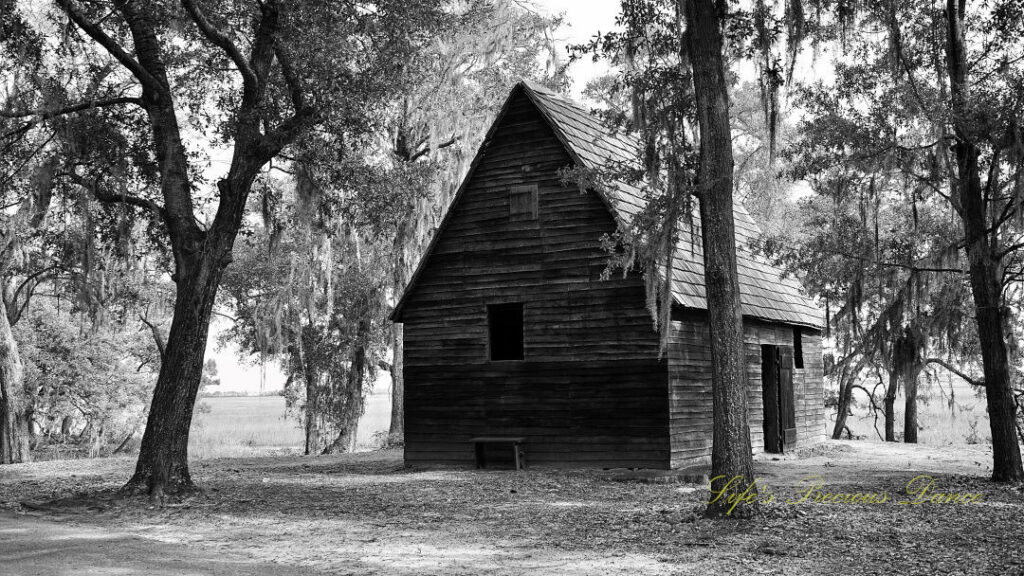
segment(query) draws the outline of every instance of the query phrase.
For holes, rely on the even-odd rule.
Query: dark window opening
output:
[[[536,185],[520,185],[509,187],[509,213],[511,221],[533,220],[537,219],[538,207],[538,189]]]
[[[804,362],[802,346],[802,334],[800,328],[793,328],[793,335],[794,341],[793,345],[794,355],[793,353],[794,361],[794,368],[799,369],[804,369]]]
[[[487,313],[490,360],[522,360],[524,356],[524,342],[523,303],[506,303],[487,305]]]

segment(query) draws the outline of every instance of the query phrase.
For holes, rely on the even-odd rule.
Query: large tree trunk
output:
[[[993,480],[1000,481],[1024,480],[1020,449],[1015,428],[1016,410],[1011,386],[1009,362],[1003,316],[998,258],[985,238],[985,221],[983,213],[974,205],[981,204],[980,182],[976,198],[964,199],[964,225],[968,243],[968,257],[970,264],[970,277],[976,312],[976,319],[981,346],[988,412],[993,446]],[[962,146],[958,144],[958,158],[967,157],[966,166],[961,165],[961,174],[970,174],[972,157],[976,171],[977,152],[959,150]],[[971,188],[970,181],[978,179],[976,174],[968,179],[967,188]],[[965,191],[965,196],[972,195],[972,191]]]
[[[210,317],[223,270],[228,265],[235,237],[241,226],[248,194],[261,168],[316,121],[315,108],[304,101],[304,91],[287,78],[295,107],[294,115],[272,128],[263,117],[269,91],[266,82],[274,59],[282,57],[277,44],[281,29],[277,2],[262,2],[250,44],[251,50],[231,120],[232,160],[226,177],[218,182],[218,206],[211,225],[203,228],[196,218],[187,152],[180,133],[172,81],[168,77],[160,15],[140,3],[121,1],[112,3],[116,13],[120,13],[131,36],[134,55],[128,56],[96,25],[74,7],[74,3],[64,0],[57,2],[72,21],[129,69],[141,85],[140,104],[149,118],[155,164],[160,176],[162,207],[144,199],[95,189],[96,198],[109,202],[122,201],[153,211],[166,227],[175,262],[176,299],[174,312],[135,473],[125,488],[131,490],[148,489],[155,498],[165,491],[192,488],[187,459],[187,444],[195,400],[200,385]],[[236,55],[232,40],[213,30],[197,12],[186,10],[205,36],[221,46],[238,65],[242,57]]]
[[[129,491],[148,491],[153,497],[194,489],[188,466],[188,441],[194,406],[201,382],[210,319],[220,279],[227,262],[227,253],[210,245],[208,251],[201,251],[183,258],[184,266],[179,266],[176,279],[177,291],[173,317],[140,451],[135,473],[126,486]]]
[[[693,71],[693,80],[700,131],[699,199],[704,256],[705,280],[711,343],[713,414],[712,493],[720,493],[730,481],[737,477],[744,488],[753,484],[754,476],[747,412],[743,343],[743,331],[738,280],[733,212],[733,164],[728,91],[725,76],[720,15],[714,0],[679,0],[685,3],[688,49]],[[719,497],[707,506],[708,516],[721,516],[730,512],[731,504]]]
[[[10,464],[30,461],[29,435],[29,412],[26,408],[26,401],[23,384],[24,371],[17,346],[5,311],[0,306],[0,464]]]
[[[390,370],[392,385],[391,399],[392,401],[391,418],[389,432],[389,440],[391,444],[399,444],[404,442],[404,376],[403,353],[404,353],[402,324],[395,323],[392,327],[392,341],[393,359]]]
[[[1015,428],[1016,408],[1011,387],[1009,358],[1006,343],[1001,276],[1002,267],[997,230],[989,233],[986,200],[979,173],[979,150],[970,131],[974,121],[968,111],[969,89],[963,27],[965,0],[947,0],[947,57],[956,143],[954,147],[958,176],[954,183],[961,203],[961,216],[964,226],[970,278],[982,355],[987,404],[993,445],[993,481],[1024,481],[1020,448]]]

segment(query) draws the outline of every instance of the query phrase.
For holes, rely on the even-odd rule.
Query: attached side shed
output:
[[[596,166],[613,161],[631,161],[634,142],[611,135],[583,108],[539,86],[523,82],[515,86],[490,130],[392,318],[404,324],[406,463],[411,464],[472,464],[475,455],[470,439],[479,436],[523,437],[529,464],[665,468],[709,461],[711,443],[710,368],[700,246],[681,246],[673,275],[675,332],[668,356],[658,359],[658,338],[646,308],[643,281],[638,274],[601,280],[607,258],[598,241],[642,206],[639,192],[624,182],[603,193],[563,185],[558,171],[571,165]],[[758,230],[740,206],[736,214],[743,305],[746,322],[752,436],[756,450],[765,446],[762,421],[778,424],[766,430],[770,450],[821,440],[825,428],[821,384],[820,313],[800,292],[796,283],[750,253],[746,240]],[[789,394],[765,412],[762,372],[770,373],[768,398]],[[802,343],[802,368],[782,369],[792,365],[795,343]]]

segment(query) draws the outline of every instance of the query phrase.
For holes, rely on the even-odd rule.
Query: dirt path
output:
[[[167,543],[100,526],[39,519],[2,511],[0,520],[0,573],[13,576],[108,576],[138,574],[153,576],[314,576],[322,573],[308,569],[277,564],[206,548]]]
[[[800,575],[943,574],[1024,574],[1018,536],[1024,532],[1024,491],[988,482],[990,453],[979,447],[941,448],[858,442],[831,442],[784,459],[760,458],[758,474],[780,497],[753,520],[710,521],[699,517],[708,493],[705,485],[624,482],[603,471],[532,469],[526,472],[404,469],[397,451],[311,458],[282,457],[203,461],[192,470],[206,494],[155,508],[146,501],[113,500],[102,497],[125,481],[133,465],[128,459],[52,462],[0,467],[0,534],[0,574],[188,574],[337,574],[421,576],[605,575],[772,574]],[[888,492],[892,498],[884,504],[784,504],[807,476],[821,476],[825,490],[836,492]],[[937,490],[984,493],[978,505],[898,505],[907,482],[921,474],[933,475]]]

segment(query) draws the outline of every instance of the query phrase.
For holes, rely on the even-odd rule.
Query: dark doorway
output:
[[[793,386],[793,350],[787,346],[761,345],[762,363],[763,423],[765,452],[782,453],[796,446],[796,433]]]

